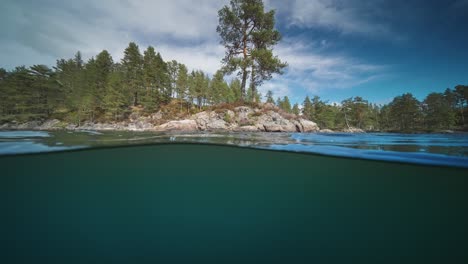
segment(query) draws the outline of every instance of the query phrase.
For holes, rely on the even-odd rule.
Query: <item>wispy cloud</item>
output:
[[[223,54],[220,50],[216,33],[217,17],[217,11],[225,2],[221,0],[200,0],[195,4],[187,0],[157,1],[144,0],[140,1],[95,1],[91,0],[73,1],[69,0],[58,3],[54,1],[22,1],[6,0],[0,12],[0,22],[4,25],[8,25],[2,34],[7,37],[0,39],[0,55],[2,59],[1,66],[9,68],[21,64],[29,65],[39,63],[54,64],[55,59],[70,57],[79,49],[88,59],[105,48],[111,53],[116,61],[122,59],[123,51],[130,41],[135,41],[143,48],[148,45],[154,45],[156,49],[165,51],[165,59],[178,59],[182,62],[186,62],[189,67],[198,68],[211,72],[219,66],[219,62]]]
[[[338,0],[295,0],[287,1],[286,5],[284,1],[270,0],[268,5],[278,9],[290,26],[296,26],[302,28],[316,28],[332,30],[344,34],[365,34],[371,36],[389,36],[393,35],[391,29],[388,24],[381,20],[377,19],[381,10],[380,5],[382,1],[356,1],[350,0],[346,1]]]
[[[345,89],[354,87],[384,77],[388,68],[388,66],[365,63],[353,58],[340,55],[323,54],[317,51],[316,44],[310,44],[298,39],[286,39],[278,47],[277,52],[280,57],[290,64],[284,76],[277,78],[260,88],[260,91],[265,92],[270,88],[276,89],[281,94],[294,88],[296,94],[317,94],[324,90],[331,89]]]
[[[190,69],[200,69],[212,75],[221,66],[220,62],[225,53],[215,30],[218,22],[217,10],[229,2],[224,0],[201,0],[194,3],[188,0],[157,1],[143,0],[137,2],[128,0],[114,1],[109,0],[97,1],[91,0],[55,2],[51,0],[35,1],[22,1],[6,0],[0,12],[0,23],[7,26],[2,33],[5,37],[0,39],[0,47],[1,67],[11,68],[20,64],[30,65],[40,63],[54,65],[56,58],[69,58],[79,49],[86,59],[107,48],[116,62],[123,57],[123,51],[130,41],[136,41],[142,49],[152,44],[162,55],[165,60],[175,60],[185,63]],[[289,67],[284,75],[264,84],[259,90],[264,93],[270,89],[278,96],[288,95],[292,98],[307,93],[314,93],[324,89],[348,88],[377,78],[383,71],[383,66],[368,64],[349,57],[323,53],[332,43],[325,39],[314,42],[303,39],[289,39],[283,40],[275,51],[281,59],[289,63]],[[310,1],[296,0],[291,4],[282,1],[266,0],[267,9],[281,7],[281,12],[291,12],[291,22],[302,26],[321,26],[337,28],[347,32],[379,32],[379,26],[373,25],[356,14],[356,10],[328,1],[316,0]]]

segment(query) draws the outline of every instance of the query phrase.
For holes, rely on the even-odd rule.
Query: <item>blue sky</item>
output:
[[[289,66],[285,74],[265,83],[259,90],[264,93],[271,89],[276,96],[288,95],[292,102],[301,102],[306,95],[318,95],[330,102],[339,102],[352,96],[361,96],[375,103],[388,103],[393,97],[411,91],[419,100],[431,92],[442,92],[445,88],[468,82],[468,0],[427,1],[413,0],[400,1],[374,0],[295,0],[289,1],[265,0],[266,8],[277,10],[277,27],[283,35],[283,41],[274,49],[280,58],[288,62]],[[224,52],[216,32],[217,12],[223,5],[228,4],[228,0],[177,0],[101,1],[5,0],[0,11],[0,22],[3,27],[0,42],[0,67],[10,69],[18,65],[46,64],[52,66],[57,58],[69,58],[79,49],[87,59],[105,48],[111,53],[115,61],[119,61],[128,42],[135,41],[143,51],[150,44],[160,51],[165,60],[175,59],[193,69],[201,69],[212,74],[219,68]]]

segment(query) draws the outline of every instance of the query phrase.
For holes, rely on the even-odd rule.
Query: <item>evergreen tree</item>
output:
[[[110,73],[105,95],[103,99],[103,106],[105,110],[105,116],[107,120],[117,121],[123,118],[128,111],[128,109],[131,103],[128,99],[129,98],[122,88],[123,86],[123,76],[119,71],[115,71]]]
[[[310,96],[306,96],[305,101],[304,99],[302,113],[304,117],[310,120],[313,120],[313,108],[312,103],[309,97]]]
[[[389,115],[390,119],[391,127],[398,130],[403,131],[413,130],[421,126],[422,113],[421,110],[420,103],[411,93],[407,93],[400,96],[395,97],[389,105]]]
[[[267,93],[266,97],[267,97],[266,103],[274,104],[275,103],[273,97],[273,93],[270,89]]]
[[[96,83],[95,88],[97,88],[93,91],[93,95],[94,95],[98,101],[100,105],[104,96],[106,87],[108,82],[108,79],[113,67],[113,60],[110,54],[105,50],[104,50],[97,55],[95,61],[96,65]]]
[[[210,88],[210,93],[211,103],[216,104],[222,103],[227,101],[228,92],[229,88],[228,84],[225,82],[224,77],[224,73],[220,70],[218,70],[214,75],[212,81],[211,79]]]
[[[158,89],[161,96],[161,103],[166,103],[170,102],[172,91],[170,77],[167,65],[162,58],[161,54],[157,53],[156,57],[157,73],[156,71],[157,77],[157,82],[156,84]]]
[[[167,62],[167,68],[169,79],[169,85],[171,93],[171,97],[173,97],[174,98],[177,91],[177,81],[179,68],[179,64],[177,61],[173,60],[169,62]]]
[[[299,105],[297,103],[295,103],[292,109],[292,113],[298,116],[299,114],[300,116],[300,112]]]
[[[242,77],[241,88],[241,101],[246,97],[246,86],[250,68],[254,73],[251,82],[252,94],[256,94],[256,87],[264,80],[270,79],[272,73],[279,73],[286,65],[273,55],[272,48],[281,38],[280,33],[274,29],[275,19],[274,20],[275,11],[270,11],[265,13],[263,1],[259,0],[230,0],[230,6],[225,6],[218,12],[219,24],[217,31],[222,39],[221,43],[227,48],[226,56],[223,60],[226,73],[232,73],[238,70],[238,75]]]
[[[463,127],[466,125],[465,118],[466,114],[465,114],[468,102],[468,86],[466,85],[457,85],[455,88],[454,92],[455,96],[455,99],[457,103],[457,107],[459,111],[460,118],[460,122],[459,122]]]
[[[124,69],[124,83],[127,89],[131,92],[133,99],[133,105],[136,106],[139,104],[139,95],[142,90],[143,82],[143,58],[139,50],[139,47],[134,42],[130,42],[128,47],[124,50],[124,56],[122,60],[122,65]]]
[[[160,68],[156,53],[153,47],[149,46],[144,52],[143,59],[143,82],[144,90],[140,96],[141,102],[146,112],[151,112],[156,110],[159,106],[162,100],[161,91],[159,81],[160,76],[159,75]]]
[[[178,74],[176,82],[176,89],[178,98],[180,102],[181,109],[182,111],[182,102],[185,98],[187,93],[188,87],[188,72],[187,67],[183,64],[179,64]]]
[[[444,129],[442,128],[450,129],[455,123],[455,113],[452,109],[450,99],[440,93],[430,93],[426,98],[423,103],[425,108],[425,119],[427,127],[431,129]]]
[[[237,102],[238,102],[242,100],[241,83],[241,82],[238,78],[234,78],[231,82],[230,85],[230,89],[232,92],[234,100],[232,101]]]
[[[283,100],[280,103],[280,108],[286,112],[290,113],[292,112],[290,100],[289,100],[288,96],[284,96]]]

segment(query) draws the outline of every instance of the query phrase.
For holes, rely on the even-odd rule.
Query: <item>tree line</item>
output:
[[[300,107],[297,103],[292,106],[287,96],[279,98],[275,102],[271,90],[267,94],[266,102],[275,104],[284,111],[305,117],[316,122],[322,128],[326,128],[336,130],[340,130],[348,128],[357,128],[369,131],[390,131],[401,132],[424,131],[435,131],[450,130],[454,129],[463,130],[467,130],[468,92],[468,86],[464,85],[458,85],[453,89],[448,88],[442,93],[430,93],[422,102],[415,98],[410,92],[396,97],[390,103],[383,105],[379,105],[371,103],[363,98],[358,96],[346,99],[339,104],[329,104],[327,101],[323,101],[318,95],[311,98],[307,96]]]
[[[10,72],[0,68],[0,114],[3,122],[16,120],[25,121],[36,119],[57,118],[77,123],[87,120],[91,121],[102,120],[115,121],[125,119],[133,108],[138,107],[148,114],[156,111],[174,99],[179,101],[181,110],[186,109],[190,111],[192,107],[201,108],[208,105],[237,102],[241,100],[241,81],[235,77],[229,84],[225,81],[224,74],[221,70],[215,73],[212,77],[200,70],[189,71],[187,66],[174,60],[165,62],[151,45],[141,54],[139,47],[132,41],[125,50],[123,59],[119,63],[114,62],[110,54],[105,50],[84,63],[80,51],[71,59],[59,59],[53,68],[43,65],[35,65],[28,68],[23,66],[17,67]],[[250,97],[254,96],[249,90]],[[260,98],[257,93],[255,97]]]

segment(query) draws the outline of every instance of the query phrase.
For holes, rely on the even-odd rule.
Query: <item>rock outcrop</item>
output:
[[[318,132],[320,129],[316,123],[305,119],[299,118],[295,115],[284,113],[275,106],[271,104],[264,104],[263,106],[255,108],[244,106],[237,107],[233,109],[218,109],[214,111],[206,111],[198,113],[181,120],[172,120],[164,123],[164,118],[162,113],[158,112],[149,116],[143,116],[138,113],[132,113],[126,121],[111,123],[98,123],[86,122],[79,125],[67,124],[55,119],[43,122],[33,121],[21,124],[3,124],[0,129],[46,130],[64,129],[71,130],[93,130],[104,131],[108,130],[123,131],[185,131],[189,132],[198,131],[223,131],[246,132]]]
[[[348,128],[343,130],[342,132],[349,133],[365,133],[365,131],[359,128],[350,127]]]
[[[189,132],[196,131],[198,130],[198,126],[196,121],[194,120],[181,120],[179,121],[171,121],[162,125],[158,126],[153,129],[155,131],[184,131]]]

